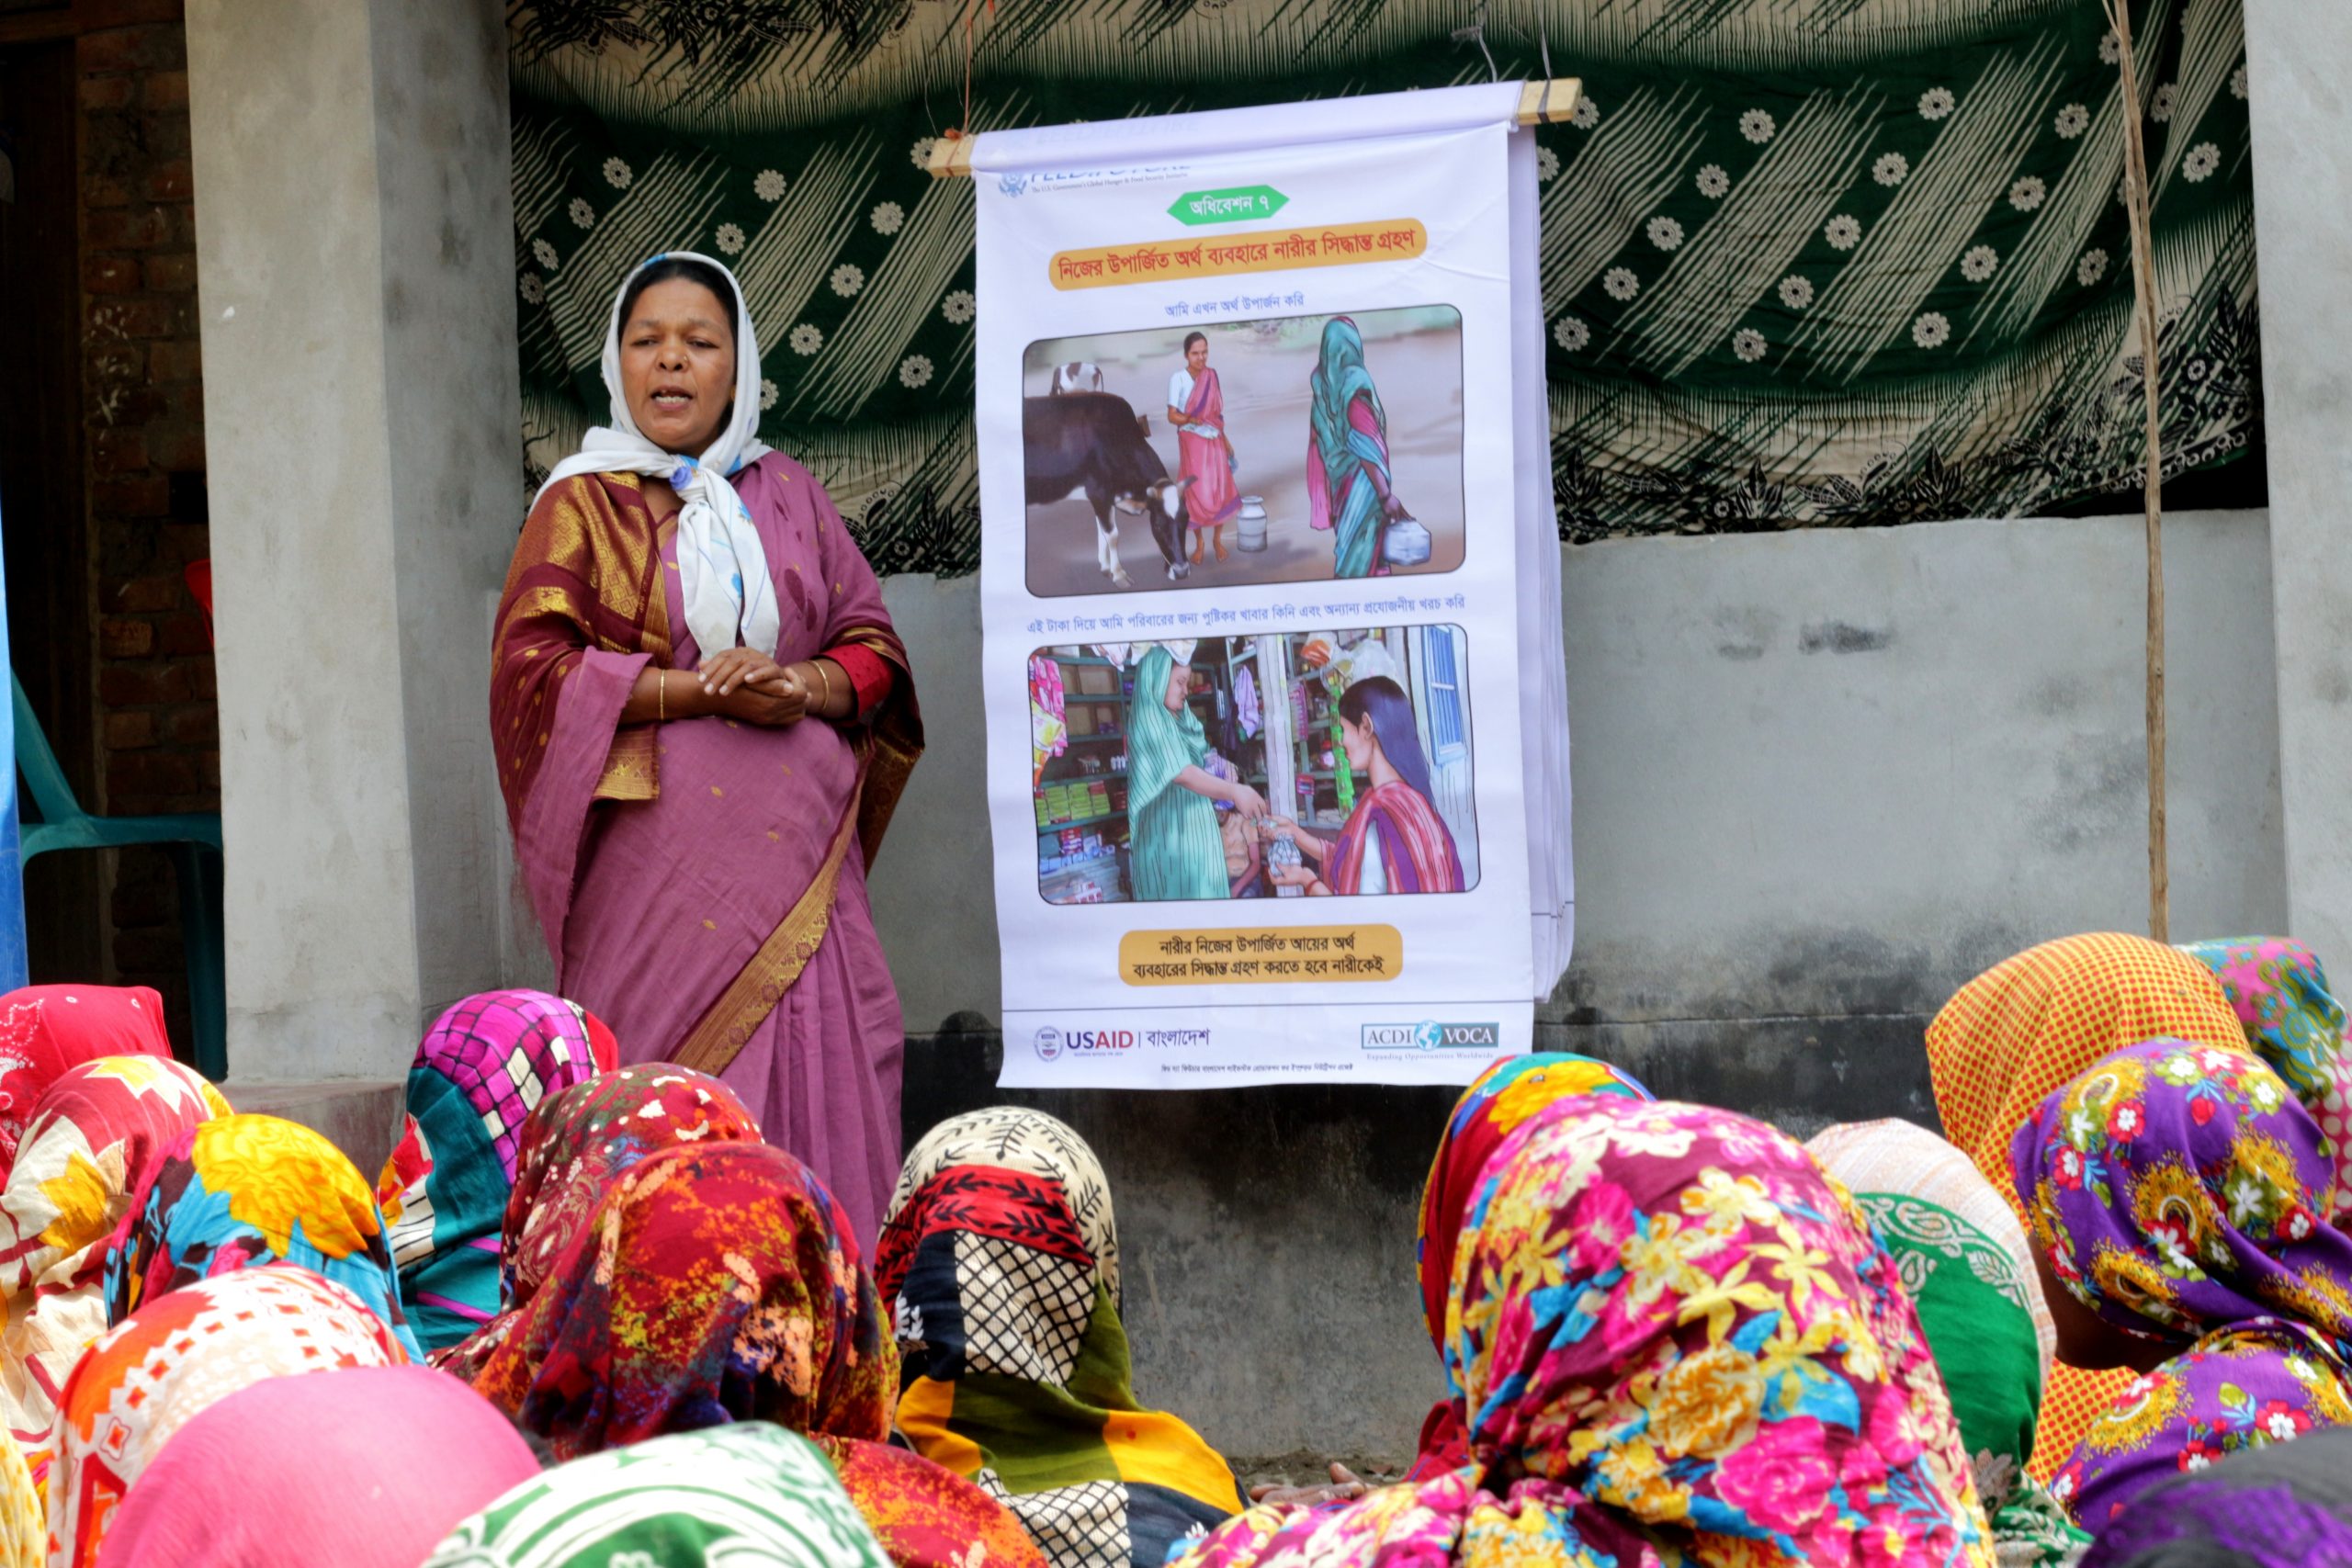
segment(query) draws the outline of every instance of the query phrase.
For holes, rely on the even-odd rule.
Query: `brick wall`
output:
[[[218,809],[220,784],[213,663],[204,616],[184,581],[184,568],[209,555],[187,74],[178,0],[84,0],[77,5],[85,419],[101,798],[93,807],[119,815]],[[175,1043],[188,1041],[175,878],[163,851],[122,851],[107,890],[110,980],[154,986],[167,997]]]

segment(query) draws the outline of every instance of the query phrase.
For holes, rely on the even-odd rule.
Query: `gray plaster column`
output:
[[[2347,497],[2352,497],[2352,103],[2342,67],[2352,56],[2352,6],[2338,0],[2244,0],[2254,145],[2282,789],[2290,929],[2331,961],[2352,962],[2352,550],[2346,547]]]
[[[493,0],[192,0],[187,7],[213,555],[217,586],[232,1077],[243,1080],[390,1078],[404,1073],[424,1019],[448,999],[498,981],[499,879],[488,732],[486,599],[502,580],[523,507],[503,6]]]

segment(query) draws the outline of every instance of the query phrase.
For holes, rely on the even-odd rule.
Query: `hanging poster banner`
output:
[[[1003,958],[1004,1086],[1219,1087],[1283,1081],[1464,1082],[1498,1055],[1530,1048],[1533,1004],[1565,967],[1570,927],[1566,711],[1536,284],[1534,147],[1512,124],[1521,85],[984,134],[971,151],[978,212],[977,373],[989,793]]]

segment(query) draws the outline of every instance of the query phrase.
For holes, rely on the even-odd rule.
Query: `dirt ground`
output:
[[[1248,554],[1234,548],[1238,529],[1229,521],[1224,534],[1231,558],[1220,564],[1211,555],[1182,584],[1169,583],[1147,519],[1118,513],[1121,559],[1137,589],[1208,589],[1245,583],[1328,580],[1332,574],[1332,536],[1309,525],[1305,469],[1310,443],[1308,377],[1317,360],[1314,340],[1295,329],[1276,341],[1223,329],[1212,333],[1210,363],[1224,385],[1227,431],[1235,446],[1239,492],[1262,496],[1268,517],[1266,551]],[[1400,575],[1437,574],[1458,569],[1464,555],[1461,357],[1458,329],[1366,339],[1366,360],[1385,409],[1395,491],[1433,536],[1430,562]],[[1177,437],[1166,420],[1166,382],[1180,362],[1180,330],[1074,340],[1039,347],[1069,350],[1057,358],[1088,358],[1102,367],[1105,390],[1125,398],[1150,420],[1150,443],[1174,474],[1177,470]],[[1107,592],[1110,582],[1097,568],[1093,513],[1082,497],[1027,509],[1027,581],[1032,593],[1051,596]],[[1035,367],[1027,377],[1033,395],[1046,391],[1046,370]]]

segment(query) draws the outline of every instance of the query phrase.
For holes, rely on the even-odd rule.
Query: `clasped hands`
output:
[[[785,727],[800,721],[810,710],[809,684],[797,667],[778,664],[773,658],[741,645],[705,659],[695,673],[713,711],[725,716],[764,727]]]

